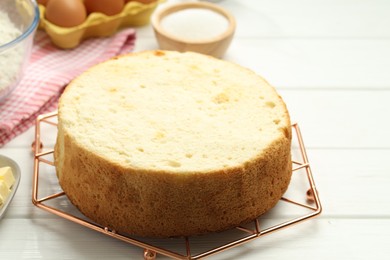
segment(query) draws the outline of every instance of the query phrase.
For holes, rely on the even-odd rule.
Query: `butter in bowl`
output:
[[[215,4],[204,2],[184,2],[170,5],[157,11],[152,18],[152,23],[156,38],[161,49],[166,50],[173,50],[182,52],[187,51],[191,51],[209,55],[220,58],[224,55],[230,44],[234,35],[236,24],[234,17],[230,12]]]
[[[0,155],[0,219],[3,217],[15,194],[19,185],[21,175],[20,173],[20,169],[16,162],[6,156]]]

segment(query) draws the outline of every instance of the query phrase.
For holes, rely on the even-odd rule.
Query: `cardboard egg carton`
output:
[[[65,49],[75,48],[84,40],[93,37],[106,37],[111,35],[121,28],[135,26],[142,26],[148,24],[150,21],[150,17],[160,1],[158,1],[148,4],[144,4],[131,1],[126,4],[123,10],[119,14],[108,16],[102,13],[91,13],[83,23],[77,26],[67,28],[58,26],[50,22],[45,19],[45,6],[39,4],[40,14],[40,20],[39,29],[46,31],[54,44],[59,47]]]

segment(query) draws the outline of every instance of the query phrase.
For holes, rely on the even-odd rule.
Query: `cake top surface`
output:
[[[262,151],[279,138],[285,138],[283,129],[290,126],[289,116],[284,103],[274,89],[260,77],[251,71],[231,63],[195,53],[182,53],[162,51],[149,51],[121,56],[97,65],[93,67],[70,83],[61,97],[59,107],[59,116],[60,126],[79,145],[92,152],[122,166],[138,169],[163,170],[174,172],[201,172],[239,166],[261,155]]]

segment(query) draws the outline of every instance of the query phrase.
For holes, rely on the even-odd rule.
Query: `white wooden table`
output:
[[[390,259],[390,149],[390,0],[282,0],[274,1],[252,0],[225,0],[218,3],[232,12],[236,16],[238,26],[235,37],[230,48],[224,58],[256,71],[275,86],[287,104],[293,121],[299,122],[324,210],[320,216],[289,229],[283,230],[213,257],[211,259],[348,259]],[[13,159],[21,166],[22,178],[18,191],[6,215],[0,222],[0,259],[142,259],[142,250],[50,214],[33,206],[31,202],[33,159],[30,147],[35,135],[33,127],[0,149],[0,153]],[[157,45],[151,27],[137,28],[136,50],[156,49]]]

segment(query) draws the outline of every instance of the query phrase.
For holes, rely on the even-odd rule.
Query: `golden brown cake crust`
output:
[[[94,155],[82,148],[65,133],[60,134],[56,149],[56,155],[58,159],[58,151],[62,149],[73,156],[56,163],[60,170],[68,171],[59,175],[60,185],[74,205],[78,207],[83,214],[100,224],[121,232],[151,237],[161,237],[184,236],[224,230],[254,219],[274,206],[288,187],[291,175],[291,164],[289,148],[291,142],[287,138],[275,142],[273,146],[265,151],[262,156],[239,168],[218,171],[206,173],[182,174],[175,174],[167,172],[149,171],[142,172],[138,170],[126,169]]]
[[[118,232],[150,237],[166,237],[194,235],[225,230],[251,220],[271,209],[279,200],[287,189],[291,176],[291,127],[281,127],[281,135],[254,158],[234,167],[227,167],[216,170],[187,172],[183,173],[164,170],[133,168],[111,160],[95,153],[89,149],[85,148],[72,134],[65,129],[61,121],[61,106],[60,104],[57,142],[55,149],[55,163],[60,184],[72,203],[84,214],[92,220]]]

